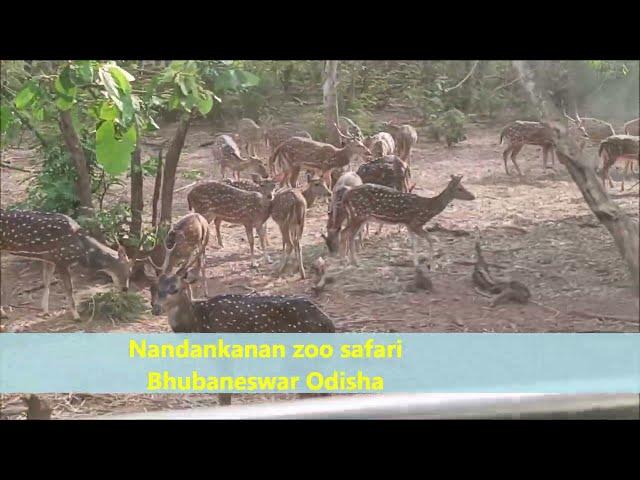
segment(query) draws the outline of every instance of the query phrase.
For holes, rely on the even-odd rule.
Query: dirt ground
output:
[[[309,278],[301,282],[295,273],[277,279],[273,272],[280,253],[280,234],[272,219],[268,224],[272,265],[261,261],[257,270],[250,269],[247,243],[242,226],[223,224],[222,234],[226,247],[219,249],[213,237],[207,252],[208,281],[211,293],[292,293],[311,296],[335,321],[340,332],[639,332],[638,303],[633,294],[629,274],[608,232],[596,220],[563,166],[556,162],[556,170],[543,170],[540,148],[526,146],[517,159],[525,177],[505,175],[499,142],[499,126],[470,125],[467,132],[468,140],[451,148],[435,143],[419,143],[412,156],[412,178],[417,184],[414,193],[432,197],[444,188],[452,174],[463,174],[462,184],[476,196],[476,201],[454,201],[430,225],[442,227],[431,234],[437,242],[431,275],[435,291],[414,293],[407,290],[413,279],[410,248],[404,229],[386,225],[379,236],[374,225],[360,255],[360,268],[348,267],[336,260],[329,263],[336,281],[318,296],[311,290],[316,280],[310,265],[315,258],[327,255],[320,233],[325,231],[327,205],[321,201],[309,210],[302,249]],[[40,264],[2,254],[2,304],[8,316],[2,323],[8,332],[169,332],[166,318],[147,315],[133,323],[74,323],[66,309],[66,298],[59,282],[52,286],[50,302],[53,315],[46,319],[39,313],[42,281]],[[216,405],[216,395],[109,395],[59,394],[42,396],[54,407],[54,418],[78,418],[97,414]],[[480,235],[484,254],[495,275],[521,281],[531,289],[532,299],[527,305],[510,304],[491,308],[489,299],[474,290],[471,278],[476,230]],[[197,147],[217,133],[205,125],[194,125],[189,133],[176,178],[177,190],[194,183],[193,170],[202,172],[202,179],[220,178],[207,149]],[[2,207],[24,198],[24,181],[28,173],[2,169]],[[76,268],[74,280],[78,299],[86,298],[99,289],[109,288],[108,281]],[[638,185],[620,195],[619,183],[609,192],[619,206],[631,217],[638,220]],[[2,156],[13,165],[30,169],[32,152],[12,150]],[[261,402],[292,398],[285,395],[241,395],[233,402]],[[174,218],[187,213],[186,188],[174,196]],[[127,188],[109,193],[107,203],[129,200]],[[145,176],[145,209],[148,214],[154,179]],[[4,407],[20,405],[18,396],[3,396]],[[158,138],[170,138],[173,126],[161,128]],[[615,183],[620,181],[620,172],[611,172]],[[626,180],[627,189],[637,181],[635,177]],[[595,148],[588,149],[588,155],[595,161]]]

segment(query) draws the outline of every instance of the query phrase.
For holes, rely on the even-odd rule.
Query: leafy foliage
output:
[[[80,314],[93,320],[117,322],[130,322],[136,320],[149,309],[144,298],[135,292],[122,292],[109,291],[96,294],[81,303],[79,309]]]

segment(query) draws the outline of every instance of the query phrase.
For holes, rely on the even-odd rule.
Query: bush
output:
[[[460,142],[466,139],[464,125],[466,118],[463,113],[456,109],[451,109],[440,116],[436,123],[436,127],[438,131],[438,136],[445,139],[447,146],[451,147],[452,144]]]
[[[149,309],[144,298],[137,293],[131,292],[121,292],[109,291],[96,294],[81,303],[79,309],[79,313],[83,316],[101,321],[108,320],[112,322],[129,322],[135,320]]]

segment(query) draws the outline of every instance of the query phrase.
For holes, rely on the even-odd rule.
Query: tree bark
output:
[[[60,128],[71,157],[77,172],[76,189],[79,201],[84,214],[91,214],[93,211],[91,192],[91,180],[88,165],[77,133],[72,123],[71,111],[67,110],[60,113],[59,122]]]
[[[141,164],[141,153],[140,138],[138,134],[138,139],[136,147],[131,160],[131,193],[130,200],[131,216],[130,233],[132,237],[140,240],[142,231],[142,214],[144,206],[143,201],[143,174]]]
[[[335,125],[338,123],[337,85],[337,71],[338,61],[332,60],[325,61],[323,91],[323,101],[325,113],[325,117],[326,129],[329,143],[339,147],[340,145],[340,139]]]
[[[172,216],[172,208],[173,192],[177,167],[188,129],[190,124],[191,116],[186,113],[180,120],[175,134],[169,146],[166,154],[162,181],[161,198],[160,219],[159,224],[170,224]]]
[[[162,186],[163,170],[163,147],[160,147],[158,154],[158,161],[155,180],[154,189],[152,200],[152,226],[156,226],[158,222],[158,214],[159,200]]]
[[[567,125],[566,120],[553,103],[550,98],[537,82],[535,62],[513,61],[515,68],[520,72],[523,84],[530,96],[533,104],[539,111],[542,120],[556,127],[559,133],[555,143],[559,161],[564,165],[581,192],[591,210],[612,236],[617,247],[631,272],[635,295],[639,296],[640,282],[640,243],[638,225],[627,215],[608,196],[606,191],[597,177],[594,170],[584,161],[576,143],[572,137],[567,134]]]

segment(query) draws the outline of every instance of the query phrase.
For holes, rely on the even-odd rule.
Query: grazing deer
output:
[[[271,216],[278,226],[282,237],[282,260],[279,270],[279,274],[283,273],[291,255],[295,252],[296,258],[301,279],[305,279],[305,274],[300,243],[302,238],[307,208],[311,207],[317,197],[331,196],[331,192],[326,186],[322,179],[310,179],[304,189],[298,189],[286,188],[277,192],[272,202]]]
[[[427,231],[423,226],[434,217],[442,212],[447,205],[454,199],[472,201],[476,197],[461,185],[462,176],[452,176],[449,183],[441,193],[435,197],[428,198],[409,193],[403,193],[387,187],[371,184],[366,184],[353,188],[345,193],[342,202],[347,215],[347,226],[345,230],[348,241],[349,256],[352,264],[357,266],[357,261],[355,253],[355,237],[365,222],[373,220],[380,222],[394,224],[402,224],[407,227],[412,241],[413,261],[415,268],[419,265],[417,249],[417,242],[420,237],[428,241],[430,248],[430,258],[432,257],[433,243]]]
[[[243,118],[238,122],[237,133],[248,157],[255,157],[257,154],[257,146],[263,142],[264,136],[264,131],[256,122],[248,118]]]
[[[219,164],[222,178],[225,178],[225,172],[227,168],[233,171],[235,176],[236,180],[240,180],[240,173],[243,171],[255,172],[265,178],[269,175],[262,161],[256,157],[250,157],[247,159],[243,159],[236,143],[230,135],[219,135],[215,140],[201,144],[201,147],[213,145],[213,161]]]
[[[506,143],[506,147],[503,153],[503,158],[506,175],[509,175],[507,161],[510,153],[511,160],[520,176],[523,176],[516,161],[516,157],[525,145],[532,145],[541,146],[543,150],[543,168],[547,169],[547,159],[549,154],[551,154],[552,166],[551,168],[555,168],[555,157],[554,138],[556,133],[555,129],[548,125],[540,122],[522,121],[514,121],[505,126],[500,133],[500,144]],[[573,136],[581,149],[582,149],[588,136],[583,127],[574,125],[569,121],[569,134]]]
[[[50,285],[55,268],[60,273],[70,304],[71,312],[74,320],[80,320],[74,296],[70,267],[79,262],[91,270],[105,272],[111,277],[115,285],[124,291],[128,289],[132,264],[122,246],[116,251],[102,244],[86,234],[74,220],[64,214],[29,211],[5,211],[0,208],[0,250],[22,257],[41,261],[43,265],[43,280],[44,288],[42,300],[42,308],[45,314],[49,315],[49,303]]]
[[[325,183],[331,188],[331,170],[349,165],[351,161],[360,157],[371,157],[370,151],[360,140],[344,135],[336,125],[339,134],[348,141],[341,149],[329,144],[300,137],[293,137],[278,146],[269,160],[269,165],[273,164],[278,157],[283,169],[282,186],[288,183],[291,187],[297,187],[297,179],[301,169],[304,168],[312,171],[325,179]]]
[[[383,124],[384,129],[390,133],[395,142],[395,151],[401,159],[409,165],[411,164],[411,151],[417,142],[418,138],[417,131],[411,125],[405,124],[397,124],[392,121]]]
[[[624,124],[624,132],[626,135],[639,136],[640,134],[640,118],[636,118],[636,119],[630,121]]]
[[[214,181],[209,181],[197,185],[191,189],[187,196],[189,210],[199,213],[209,222],[214,221],[219,246],[223,247],[220,231],[221,221],[244,225],[251,252],[251,265],[256,266],[254,258],[254,237],[253,230],[257,230],[265,261],[269,263],[270,259],[266,251],[265,244],[266,231],[265,223],[270,215],[271,203],[276,183],[271,183],[271,191],[266,186],[263,193],[241,190],[225,183]]]
[[[387,132],[380,132],[376,134],[365,138],[363,142],[372,153],[373,158],[379,158],[388,155],[392,155],[395,151],[395,142],[393,136]]]
[[[622,178],[621,191],[624,191],[624,179],[632,162],[639,162],[639,137],[628,135],[613,135],[601,142],[598,153],[602,160],[601,179],[605,188],[605,180],[608,179],[610,189],[614,186],[609,171],[612,166],[620,159],[626,160],[626,162]]]
[[[330,255],[335,255],[338,251],[341,237],[340,232],[346,216],[345,210],[342,205],[342,200],[346,192],[352,188],[362,185],[363,181],[357,173],[353,172],[345,172],[338,180],[333,187],[332,198],[328,214],[327,229],[327,235],[321,234],[326,243]]]

